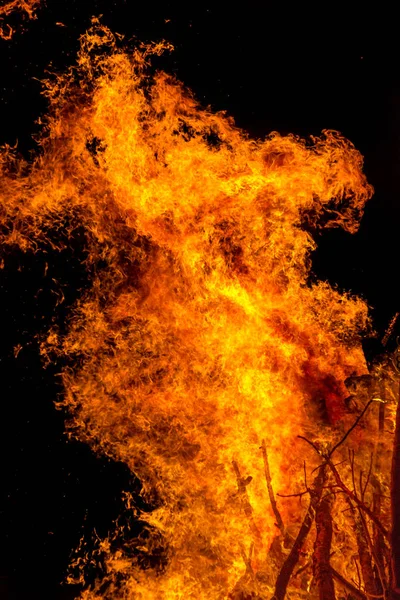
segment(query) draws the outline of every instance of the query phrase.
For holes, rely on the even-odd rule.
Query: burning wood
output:
[[[317,531],[314,552],[314,577],[319,590],[319,596],[320,600],[335,600],[336,596],[335,591],[330,563],[330,559],[333,529],[331,511],[332,495],[328,493],[325,497],[321,498],[316,507],[316,513],[315,518]]]
[[[279,573],[275,586],[275,591],[273,600],[282,600],[285,598],[288,584],[299,558],[300,553],[304,545],[306,539],[311,529],[314,519],[320,503],[325,475],[325,467],[322,467],[319,471],[312,489],[310,489],[310,503],[306,514],[298,534],[289,554]]]

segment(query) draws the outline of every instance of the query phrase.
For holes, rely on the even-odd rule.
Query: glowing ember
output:
[[[35,18],[35,12],[39,5],[42,0],[11,0],[11,1],[0,4],[0,38],[7,40],[11,39],[14,32],[11,26],[7,24],[4,26],[2,22],[4,18],[12,14],[18,12],[27,14],[30,19]]]
[[[118,49],[114,36],[96,22],[83,39],[77,68],[45,84],[51,110],[41,143],[41,152],[32,165],[20,164],[9,149],[3,149],[1,179],[3,242],[33,250],[46,241],[48,232],[77,223],[86,231],[87,267],[92,286],[75,308],[65,337],[53,329],[41,346],[46,361],[57,355],[69,359],[63,375],[66,394],[61,404],[70,412],[69,431],[98,451],[126,464],[142,480],[142,497],[155,509],[142,517],[148,524],[138,542],[118,529],[98,545],[105,562],[105,573],[81,598],[174,599],[271,598],[278,573],[306,512],[298,498],[276,498],[282,524],[271,506],[267,483],[276,493],[291,495],[305,490],[303,460],[312,485],[312,469],[321,463],[318,454],[298,436],[311,437],[320,449],[339,441],[353,420],[345,401],[350,394],[343,381],[367,373],[359,337],[368,325],[367,307],[362,300],[340,294],[326,283],[309,284],[310,252],[316,247],[308,230],[319,227],[341,227],[354,233],[371,190],[362,173],[362,158],[352,145],[336,132],[328,131],[310,141],[274,133],[261,142],[250,139],[225,115],[205,111],[177,81],[164,73],[149,74],[148,57],[168,49],[164,43],[130,53]],[[345,502],[331,496],[317,509],[317,580],[324,560],[325,515],[332,511],[339,569],[350,581],[354,574],[352,526],[344,512]],[[309,597],[311,576],[305,567],[287,588],[291,598]],[[362,461],[367,460],[375,438],[360,431],[354,438]],[[304,540],[299,566],[311,561],[314,540]],[[74,563],[84,571],[85,556]],[[320,469],[319,498],[325,470]],[[127,493],[127,508],[133,507],[133,498]]]

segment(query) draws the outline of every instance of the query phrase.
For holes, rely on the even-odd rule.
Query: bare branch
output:
[[[262,440],[261,450],[262,450],[264,465],[265,477],[267,485],[268,493],[272,509],[274,513],[276,520],[276,524],[284,537],[285,535],[285,527],[280,513],[275,499],[272,483],[269,465],[267,449],[265,440]]]
[[[392,318],[384,335],[382,339],[382,346],[385,347],[391,336],[397,320],[400,314],[399,312],[396,312],[394,316]]]
[[[360,509],[358,509],[358,518],[356,515],[355,508],[351,500],[347,496],[347,502],[350,509],[350,518],[355,535],[357,544],[359,558],[363,581],[367,597],[380,595],[381,591],[374,572],[371,553],[372,547],[369,534],[368,529]],[[358,572],[358,576],[360,580],[360,575]]]
[[[323,456],[323,455],[321,451],[315,443],[311,441],[307,438],[303,436],[300,435],[296,436],[300,439],[304,440],[306,442],[310,445],[311,445],[314,450],[321,456]]]
[[[387,588],[387,584],[385,574],[379,558],[376,553],[368,528],[367,524],[361,510],[359,508],[359,521],[361,525],[369,551],[370,555],[368,559],[371,566],[368,575],[369,579],[368,582],[365,575],[364,578],[365,586],[367,593],[371,596],[378,596],[382,594],[382,590]],[[376,569],[375,572],[372,568],[371,555],[373,557]],[[376,572],[377,571],[378,578],[376,576]],[[360,557],[360,563],[361,561],[361,555]]]
[[[351,583],[346,579],[337,571],[332,567],[331,568],[332,574],[335,579],[345,588],[350,592],[352,596],[358,600],[368,600],[367,596],[360,590]]]
[[[277,496],[283,498],[301,497],[309,493],[309,490],[307,489],[302,492],[291,494],[282,494],[278,493]]]
[[[232,464],[236,475],[238,488],[239,493],[242,507],[246,516],[249,520],[251,529],[256,538],[260,540],[261,535],[254,521],[253,514],[253,509],[250,503],[247,491],[247,485],[252,481],[252,477],[242,478],[239,467],[236,461],[233,459]]]
[[[312,566],[312,558],[309,559],[303,566],[298,569],[297,570],[294,574],[295,577],[303,573]]]
[[[355,456],[354,449],[352,450],[349,449],[349,457],[351,470],[351,474],[354,494],[357,498],[357,492],[355,480]]]
[[[341,446],[347,438],[355,428],[358,424],[368,409],[371,404],[376,401],[378,401],[376,399],[372,399],[367,402],[367,403],[362,411],[353,424],[348,430],[345,434],[333,447],[330,451],[329,453],[329,457],[331,457],[335,451],[339,448],[340,444]]]
[[[370,463],[366,481],[364,486],[361,491],[361,499],[364,503],[365,494],[370,481],[372,471],[373,461],[373,454],[371,451],[370,459]]]
[[[324,466],[325,463],[323,463],[319,465],[312,470],[311,474],[313,474],[323,466]],[[347,462],[348,459],[343,459],[343,460],[337,463],[334,463],[334,466],[339,466],[346,462]]]
[[[337,470],[330,457],[332,453],[332,450],[328,456],[324,456],[315,444],[303,436],[298,436],[298,438],[302,439],[311,445],[319,455],[325,459],[323,465],[328,464],[335,478],[337,484],[349,497],[352,500],[367,514],[381,532],[386,539],[388,539],[389,535],[386,529],[368,506],[358,498],[357,494],[351,491],[342,480]],[[399,457],[400,455],[400,431],[399,433]],[[399,482],[400,480],[400,457],[399,459]],[[399,532],[400,530],[400,520],[399,522]]]
[[[320,600],[335,600],[336,597],[331,568],[330,567],[330,554],[333,529],[331,511],[331,498],[326,496],[317,504],[315,517],[317,533],[314,549],[314,576],[318,586]]]
[[[325,468],[321,468],[315,480],[313,488],[310,491],[310,503],[306,514],[296,539],[287,558],[286,559],[278,575],[276,582],[274,595],[272,600],[282,600],[285,598],[287,586],[295,566],[298,561],[300,552],[309,533],[315,517],[315,511],[321,497],[325,472]]]
[[[367,505],[359,499],[357,495],[352,492],[344,483],[341,479],[339,474],[336,468],[330,459],[326,461],[330,468],[335,478],[337,484],[349,497],[352,500],[357,504],[357,506],[365,512],[381,532],[386,539],[390,538],[388,532],[385,528],[380,521]]]
[[[360,571],[357,560],[354,556],[354,563],[356,568],[358,581],[358,588],[362,587],[361,586],[361,576]]]

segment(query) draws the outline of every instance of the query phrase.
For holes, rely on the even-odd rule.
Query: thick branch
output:
[[[332,453],[332,450],[329,455],[324,455],[315,444],[306,438],[299,435],[298,438],[302,439],[312,446],[314,449],[325,461],[320,468],[327,464],[330,468],[335,478],[338,487],[342,489],[354,503],[368,515],[371,520],[377,527],[386,539],[388,539],[390,535],[371,509],[357,496],[356,492],[352,492],[345,484],[342,480],[335,466],[330,457]],[[400,469],[400,450],[399,452],[399,471]],[[400,521],[399,523],[399,542],[400,540]],[[399,440],[399,451],[400,449],[400,438]],[[399,510],[399,520],[400,518],[400,508]],[[400,472],[399,474],[399,481],[400,479]]]
[[[385,538],[388,538],[388,533],[382,524],[373,512],[365,503],[361,501],[357,494],[351,491],[344,483],[341,479],[339,474],[336,468],[330,459],[327,459],[327,463],[331,469],[334,476],[337,484],[360,509],[364,511],[378,528],[381,532]]]
[[[325,467],[322,467],[319,471],[313,487],[310,491],[310,503],[306,514],[296,539],[289,554],[284,563],[278,575],[276,582],[274,596],[272,600],[282,600],[285,598],[287,586],[295,566],[298,561],[300,553],[312,525],[315,515],[316,508],[321,498],[323,485],[325,474]]]
[[[355,532],[363,582],[367,596],[378,597],[382,595],[382,591],[379,579],[377,579],[375,570],[373,564],[372,556],[374,556],[376,566],[378,565],[374,551],[367,524],[360,508],[358,507],[356,515],[356,510],[351,499],[347,495],[347,500],[350,510],[350,516],[352,527]],[[354,494],[357,495],[356,488],[355,466],[354,457],[354,451],[349,453]],[[360,488],[361,500],[364,504],[364,500],[366,487],[363,486],[361,474],[360,475]],[[379,577],[383,582],[383,575],[379,569]],[[366,486],[369,478],[367,477]]]
[[[369,400],[360,414],[356,419],[353,424],[347,431],[343,437],[336,443],[330,451],[329,454],[329,459],[341,444],[342,445],[347,438],[356,427],[370,406],[374,401],[378,401],[376,399],[372,399],[370,400]]]
[[[281,532],[284,537],[285,535],[285,529],[284,524],[277,505],[274,494],[269,466],[268,456],[267,451],[265,440],[262,440],[261,450],[262,450],[264,464],[265,476],[271,506],[275,516],[277,526]]]
[[[373,567],[372,558],[366,536],[365,528],[360,514],[359,518],[355,518],[355,527],[358,550],[361,569],[364,584],[367,594],[373,597],[382,596],[382,590],[378,580],[376,579]]]
[[[319,591],[319,596],[320,600],[336,600],[335,591],[330,563],[330,559],[332,536],[333,527],[332,527],[331,504],[331,496],[326,496],[317,504],[315,517],[317,533],[314,549],[314,575]]]
[[[261,539],[260,531],[258,529],[255,523],[253,516],[253,509],[250,503],[248,495],[246,486],[252,481],[252,477],[242,478],[239,467],[236,461],[232,461],[233,468],[235,472],[241,504],[243,509],[246,516],[249,520],[251,529],[254,535],[257,539]]]

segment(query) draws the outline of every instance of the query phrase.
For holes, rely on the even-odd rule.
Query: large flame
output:
[[[148,57],[166,50],[166,43],[127,52],[118,48],[116,38],[97,22],[83,38],[77,67],[45,83],[50,109],[37,158],[29,165],[17,159],[11,149],[3,148],[1,181],[3,242],[33,250],[58,228],[84,227],[90,288],[74,309],[66,336],[53,329],[41,349],[50,361],[54,352],[69,359],[63,374],[70,432],[97,450],[127,464],[143,484],[141,495],[155,510],[145,515],[149,528],[141,553],[153,554],[162,546],[163,560],[143,566],[138,554],[105,540],[106,574],[82,598],[225,599],[246,570],[244,559],[252,548],[250,562],[264,591],[273,590],[274,565],[268,561],[271,545],[279,533],[268,497],[260,447],[265,438],[274,491],[289,494],[302,486],[304,447],[296,436],[314,430],[325,442],[343,429],[345,378],[367,371],[358,335],[369,323],[364,301],[341,294],[326,283],[309,283],[310,253],[316,246],[309,232],[319,227],[339,226],[354,233],[371,190],[362,173],[362,157],[343,136],[331,130],[309,141],[273,133],[264,140],[249,139],[225,114],[206,111],[173,77],[149,69]],[[299,520],[292,500],[281,505],[282,517],[295,527]]]

